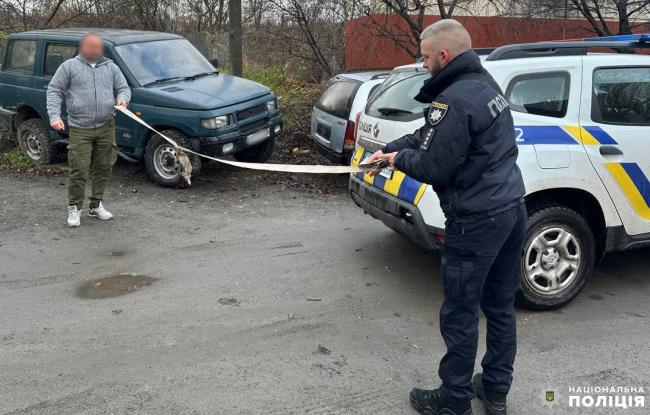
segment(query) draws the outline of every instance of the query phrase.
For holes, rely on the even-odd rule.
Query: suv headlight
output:
[[[222,115],[220,116],[203,119],[201,121],[202,126],[207,129],[217,129],[225,127],[231,124],[229,115]]]
[[[276,98],[266,103],[267,109],[268,112],[272,112],[277,111],[278,107]]]

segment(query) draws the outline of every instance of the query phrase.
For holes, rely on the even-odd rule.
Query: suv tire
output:
[[[518,294],[518,303],[525,308],[533,310],[552,310],[563,306],[571,301],[584,288],[587,278],[594,268],[596,253],[595,241],[590,226],[582,216],[569,207],[553,205],[529,206],[529,215],[521,265],[521,288]]]
[[[158,134],[154,134],[148,142],[145,151],[145,165],[148,176],[155,182],[163,187],[180,188],[188,187],[187,183],[181,175],[181,169],[177,159],[174,147]],[[178,145],[190,149],[192,148],[189,140],[186,135],[179,131],[175,130],[165,130],[160,132],[175,141]],[[199,156],[188,154],[192,167],[192,181],[196,178],[201,168],[201,161]]]
[[[58,154],[56,146],[50,136],[48,126],[39,118],[31,118],[20,123],[17,128],[17,140],[21,151],[29,160],[32,164],[50,164],[56,162],[58,158]]]
[[[267,161],[271,158],[273,152],[274,144],[274,140],[275,139],[271,138],[257,145],[256,145],[237,153],[233,155],[236,160],[243,162],[250,162],[263,163]]]

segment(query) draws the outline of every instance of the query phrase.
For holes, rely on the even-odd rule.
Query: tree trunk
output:
[[[232,74],[236,76],[242,76],[243,72],[243,57],[242,34],[242,4],[241,0],[229,0],[229,43],[231,67]]]

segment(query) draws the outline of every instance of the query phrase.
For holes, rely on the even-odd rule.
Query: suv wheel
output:
[[[240,152],[234,154],[234,158],[239,161],[244,162],[252,162],[263,163],[269,160],[273,152],[274,143],[274,139],[271,138],[266,141],[260,144],[251,147]]]
[[[18,125],[17,132],[17,139],[22,153],[34,164],[50,164],[56,162],[58,154],[49,134],[48,128],[44,122],[38,118],[33,118],[24,121]]]
[[[536,310],[548,310],[561,307],[574,299],[585,285],[588,276],[594,267],[596,249],[593,234],[586,220],[572,209],[564,206],[539,206],[530,208],[521,266],[521,289],[518,296],[519,303],[526,308]]]
[[[155,134],[151,138],[147,144],[145,151],[145,165],[147,173],[152,180],[162,186],[175,188],[178,187],[187,187],[187,183],[181,175],[181,167],[178,161],[174,147],[159,135]],[[173,140],[179,145],[191,149],[191,145],[188,138],[182,133],[176,130],[166,130],[161,132]],[[198,175],[201,167],[201,161],[199,156],[188,154],[192,167],[192,180]]]

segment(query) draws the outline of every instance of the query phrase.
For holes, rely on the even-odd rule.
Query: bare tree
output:
[[[338,72],[342,64],[342,48],[341,40],[343,36],[343,21],[340,16],[340,1],[322,0],[270,0],[274,6],[276,19],[279,26],[274,32],[274,36],[291,56],[313,63],[328,76]]]
[[[230,60],[232,74],[238,76],[242,76],[243,70],[243,54],[242,37],[243,33],[242,26],[242,4],[241,0],[229,0],[229,38]]]
[[[424,28],[426,15],[437,15],[444,19],[451,18],[457,13],[472,14],[474,5],[492,5],[496,7],[510,0],[379,0],[371,3],[366,7],[366,14],[369,18],[370,23],[366,25],[368,29],[378,32],[379,35],[391,40],[394,44],[414,58],[419,57],[420,34]],[[395,24],[391,16],[398,16],[401,24]]]
[[[627,34],[632,33],[633,22],[637,16],[645,15],[647,19],[650,9],[650,0],[602,0],[598,1],[578,0],[571,0],[572,5],[590,22],[596,32],[600,36],[617,34]],[[618,27],[617,32],[612,26],[611,22],[607,22],[607,17],[614,17]]]
[[[650,0],[516,0],[516,2],[525,7],[531,15],[536,15],[544,17],[573,17],[584,18],[590,25],[596,35],[603,36],[632,33],[635,26],[640,26],[650,19]]]

